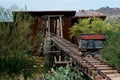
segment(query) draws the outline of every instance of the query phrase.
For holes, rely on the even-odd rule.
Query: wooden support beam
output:
[[[60,33],[62,39],[63,37],[63,31],[62,20],[62,16],[59,17],[60,21],[60,29],[61,35]]]
[[[50,17],[54,17],[65,16],[63,15],[45,15],[44,16]]]
[[[54,47],[54,45],[51,45],[51,47]]]
[[[57,36],[60,36],[60,22],[58,18],[57,21]]]
[[[48,36],[50,36],[50,17],[48,17]]]
[[[59,65],[67,64],[71,64],[72,63],[71,59],[67,61],[62,61],[62,57],[60,55],[57,60],[56,56],[54,56],[54,62],[52,62],[56,65],[60,64]]]
[[[61,53],[61,51],[49,51],[49,53],[57,53],[55,54],[60,53]]]
[[[70,64],[72,62],[68,61],[58,61],[56,62],[52,62],[55,64],[62,64],[60,65],[65,64]]]

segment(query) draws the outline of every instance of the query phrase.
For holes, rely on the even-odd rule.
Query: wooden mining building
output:
[[[82,19],[92,17],[98,17],[104,20],[106,17],[107,16],[99,12],[91,11],[80,10],[77,12],[73,10],[74,11],[25,11],[28,13],[33,17],[34,17],[34,21],[35,22],[31,23],[32,34],[33,38],[32,41],[33,39],[33,43],[35,43],[36,36],[40,29],[44,27],[46,27],[46,31],[47,30],[49,35],[52,34],[59,36],[66,39],[67,40],[72,42],[72,39],[70,39],[70,35],[69,31],[73,24],[77,22],[79,20],[77,19]],[[12,12],[15,13],[21,13],[21,14],[26,12]],[[42,20],[44,21],[41,21]]]

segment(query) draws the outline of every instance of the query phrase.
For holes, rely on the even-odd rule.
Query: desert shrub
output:
[[[11,75],[18,75],[23,74],[25,79],[27,79],[27,77],[31,76],[33,73],[38,71],[38,69],[37,65],[36,65],[34,60],[31,59],[31,56],[34,45],[32,45],[32,41],[31,30],[30,26],[33,19],[28,13],[13,13],[14,17],[14,22],[1,22],[0,25],[0,74],[1,74],[5,73],[11,77],[13,76]]]
[[[111,16],[106,18],[105,21],[107,23],[111,24],[112,25],[114,30],[116,31],[120,30],[120,15],[115,15],[117,16]]]
[[[23,78],[24,77],[20,77],[20,75],[14,75],[14,74],[11,76],[6,73],[4,73],[0,74],[0,76],[1,80],[19,80]]]
[[[45,41],[44,39],[44,50],[45,62],[44,60],[46,71],[50,70],[50,65],[51,67],[50,63],[51,59],[50,61],[50,56],[49,52],[51,49],[51,42],[49,37],[46,37]]]
[[[70,65],[66,65],[66,67],[60,67],[55,70],[52,68],[50,73],[46,74],[44,78],[46,80],[85,80],[83,78],[84,74],[80,71],[78,71],[80,70],[75,67],[74,66],[74,70],[71,70],[69,66]],[[91,79],[86,79],[89,80]]]
[[[107,60],[105,61],[107,61],[111,64],[116,67],[120,67],[120,45],[119,47],[120,41],[120,32],[118,31],[106,31],[105,34],[107,35],[106,44],[102,51],[103,54],[102,55],[103,58]]]
[[[24,57],[19,58],[13,57],[9,57],[5,58],[0,58],[0,64],[3,64],[1,65],[0,66],[0,74],[5,73],[6,73],[11,76],[13,76],[15,73],[15,75],[19,75],[23,73],[25,79],[28,79],[26,78],[30,76],[34,73],[37,72],[38,68],[38,67],[35,63],[35,61],[31,59],[27,59]]]
[[[113,26],[113,30],[111,31],[106,31],[105,33],[107,36],[106,42],[106,46],[105,47],[102,51],[103,54],[102,55],[103,58],[107,60],[105,61],[107,61],[112,65],[116,67],[120,67],[120,61],[119,63],[120,59],[120,45],[119,47],[120,41],[120,25],[119,21],[120,23],[120,18],[118,17],[113,17],[115,18],[110,18],[106,19],[106,22],[112,25]]]
[[[112,28],[112,26],[110,24],[106,23],[102,20],[99,18],[97,18],[93,17],[94,18],[79,19],[77,24],[76,22],[71,29],[70,31],[71,35],[71,37],[76,36],[82,34],[101,34],[105,32],[107,30],[111,30]]]

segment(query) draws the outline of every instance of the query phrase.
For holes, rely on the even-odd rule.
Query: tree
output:
[[[120,15],[114,15],[116,16],[111,16],[106,18],[105,22],[111,24],[113,27],[114,31],[120,31]]]
[[[32,38],[34,37],[30,34],[32,34],[31,26],[33,22],[34,24],[34,19],[31,15],[26,12],[14,12],[13,14],[14,18],[14,22],[1,22],[0,25],[0,65],[0,76],[3,76],[4,79],[4,73],[9,76],[11,77],[14,76],[23,74],[25,79],[26,80],[28,76],[30,76],[34,73],[39,71],[38,69],[39,65],[36,64],[34,59],[32,59],[31,55],[33,51],[34,45],[31,43],[33,43]],[[41,36],[40,36],[43,31],[42,32],[40,28],[39,32],[37,32],[36,42],[36,45],[40,45],[41,40],[42,40]],[[2,15],[4,16],[2,17],[6,19],[6,16]],[[5,78],[4,80],[6,80]],[[12,80],[14,80],[13,78]]]
[[[113,66],[120,68],[120,45],[119,47],[120,41],[120,17],[119,16],[116,16],[112,17],[108,17],[106,20],[106,22],[112,25],[113,27],[113,31],[108,31],[105,33],[108,37],[106,40],[106,45],[102,50],[101,52],[104,54],[102,54],[102,58],[103,58],[107,61]]]
[[[70,31],[71,35],[71,37],[81,34],[101,34],[108,30],[111,30],[112,28],[112,26],[110,24],[106,23],[102,20],[99,18],[93,17],[93,18],[79,19],[77,24],[76,22],[71,29]]]
[[[1,6],[0,7],[0,22],[13,22],[13,18],[12,11],[26,11],[27,9],[26,5],[25,8],[20,8],[15,5],[12,5],[11,7],[7,9]]]

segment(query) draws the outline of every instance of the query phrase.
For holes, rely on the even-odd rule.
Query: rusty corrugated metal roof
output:
[[[106,15],[102,13],[94,11],[83,10],[79,10],[79,12],[76,12],[75,17],[80,17],[78,18],[87,17],[95,17],[93,16],[98,17],[106,17]]]
[[[97,17],[101,17],[105,18],[107,16],[104,14],[99,12],[93,11],[83,10],[79,10],[79,12],[77,12],[73,10],[69,11],[70,10],[65,10],[61,11],[58,10],[54,11],[15,11],[17,14],[17,12],[22,13],[23,12],[27,12],[34,16],[38,16],[51,15],[58,15],[71,16],[74,18],[82,18],[93,17],[93,16]]]
[[[38,16],[51,15],[59,15],[70,16],[74,16],[76,12],[75,10],[64,10],[58,11],[60,10],[57,10],[53,11],[15,11],[16,14],[18,12],[21,13],[25,12],[29,13],[34,16]]]

